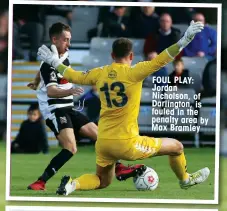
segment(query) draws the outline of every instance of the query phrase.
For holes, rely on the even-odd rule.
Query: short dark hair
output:
[[[53,36],[60,35],[63,31],[67,31],[71,32],[71,30],[70,26],[67,25],[63,23],[59,22],[55,23],[49,28],[49,34],[50,40]]]
[[[129,55],[133,48],[133,44],[129,39],[125,38],[120,38],[116,39],[113,43],[112,48],[112,52],[117,59],[120,59],[125,57]]]
[[[179,59],[175,59],[173,62],[174,66],[175,65],[178,63],[183,63],[184,64],[183,60],[180,58]]]
[[[29,107],[27,111],[29,113],[36,110],[39,110],[39,106],[38,103],[32,103]]]

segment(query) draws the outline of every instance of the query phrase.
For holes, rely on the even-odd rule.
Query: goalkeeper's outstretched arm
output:
[[[64,64],[60,64],[57,68],[58,72],[62,74],[64,78],[71,82],[76,84],[89,85],[95,85],[97,81],[100,76],[100,68],[95,68],[89,71],[84,72],[78,71],[76,71],[70,67],[65,66]]]
[[[86,85],[95,85],[99,77],[100,69],[98,68],[96,68],[86,72],[76,71],[69,66],[64,65],[59,57],[57,49],[55,45],[51,45],[51,51],[47,46],[43,45],[39,48],[38,53],[38,55],[42,61],[43,61],[55,68],[61,75],[70,82],[77,84]]]
[[[195,24],[193,20],[190,25],[186,31],[183,37],[176,43],[166,49],[162,52],[155,58],[151,61],[149,61],[141,62],[134,66],[132,71],[130,71],[130,77],[132,81],[137,82],[144,80],[145,78],[154,72],[158,71],[161,68],[170,62],[173,61],[176,56],[180,53],[182,49],[188,45],[193,39],[195,35],[199,32],[201,32],[204,27],[204,25],[200,22],[196,22]]]
[[[200,22],[196,22],[192,21],[190,25],[186,31],[183,37],[175,44],[171,46],[165,50],[154,59],[152,61],[142,62],[137,64],[130,73],[130,77],[132,81],[136,82],[144,80],[147,76],[158,70],[165,65],[170,62],[178,55],[181,50],[189,44],[197,33],[201,32],[205,25]],[[54,45],[51,46],[52,52],[48,47],[44,45],[38,49],[38,55],[40,56],[41,60],[49,64],[55,68],[69,81],[73,83],[91,85],[95,84],[99,77],[100,72],[101,72],[98,68],[84,74],[80,72],[74,71],[73,69],[62,64],[62,62],[59,58],[56,46]]]

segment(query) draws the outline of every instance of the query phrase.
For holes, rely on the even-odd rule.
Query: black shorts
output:
[[[52,118],[50,118],[46,120],[46,124],[54,133],[56,137],[60,132],[62,129],[69,128],[73,128],[75,136],[78,137],[79,135],[79,131],[81,127],[89,123],[90,122],[88,118],[86,116],[79,112],[72,109],[74,108],[70,107],[68,108],[64,108],[56,109],[51,113],[53,114]]]

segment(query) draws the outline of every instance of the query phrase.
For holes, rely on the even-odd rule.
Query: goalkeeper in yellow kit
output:
[[[187,173],[185,157],[182,144],[178,140],[167,138],[156,138],[139,135],[139,131],[137,119],[138,118],[142,87],[142,83],[145,78],[162,67],[173,60],[183,48],[189,44],[196,34],[203,30],[204,25],[200,22],[193,23],[193,20],[182,38],[175,44],[165,50],[151,61],[140,62],[134,66],[130,66],[133,58],[132,42],[125,38],[120,38],[115,40],[112,47],[112,57],[114,61],[111,65],[96,68],[86,72],[78,72],[69,67],[63,65],[58,56],[55,46],[51,46],[52,51],[44,45],[39,48],[38,54],[43,61],[51,65],[69,81],[77,84],[92,85],[96,85],[100,96],[101,106],[101,110],[98,131],[98,136],[95,148],[96,150],[96,174],[85,174],[73,180],[70,176],[63,177],[57,193],[63,195],[67,195],[76,190],[88,190],[104,188],[111,184],[114,174],[115,166],[115,162],[120,159],[129,161],[143,159],[155,156],[168,155],[171,168],[178,178],[181,188],[186,189],[192,186],[203,182],[208,178],[210,171],[207,167],[191,174]]]

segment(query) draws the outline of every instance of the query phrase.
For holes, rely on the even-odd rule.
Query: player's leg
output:
[[[104,167],[101,166],[97,164],[96,167],[96,174],[99,178],[100,180],[100,184],[98,188],[100,189],[108,187],[112,182],[115,174],[115,163],[108,165]]]
[[[74,132],[72,128],[64,128],[66,129],[62,129],[57,137],[62,147],[62,149],[50,162],[44,171],[44,172],[40,177],[39,179],[45,182],[46,182],[57,173],[58,170],[77,152],[75,136],[74,137]]]
[[[107,186],[112,182],[114,176],[115,170],[115,164],[117,159],[112,156],[110,152],[114,150],[115,146],[120,147],[119,144],[120,143],[112,142],[116,144],[112,144],[111,146],[111,142],[107,140],[98,140],[96,143],[95,147],[96,155],[96,174],[85,174],[73,180],[72,178],[68,176],[64,176],[61,181],[60,185],[58,188],[56,193],[60,195],[67,195],[71,193],[75,190],[91,190],[108,187]]]
[[[76,190],[92,190],[105,188],[110,185],[114,177],[115,168],[115,164],[113,162],[113,164],[103,167],[97,164],[96,167],[96,174],[85,174],[77,178],[73,179],[69,176],[64,176],[61,180],[61,182],[56,192],[56,194],[61,195],[68,195],[75,191]]]
[[[96,164],[96,174],[85,174],[77,178],[71,180],[76,184],[74,186],[75,190],[89,190],[100,189],[105,188],[110,185],[114,177],[115,168],[115,164],[114,163],[104,167],[100,166],[101,165]]]
[[[98,126],[92,122],[89,122],[88,118],[84,115],[82,113],[76,112],[73,111],[72,117],[73,119],[74,126],[74,130],[77,136],[78,134],[83,136],[86,137],[90,138],[95,141],[97,140],[98,128]],[[116,162],[116,166],[115,170],[116,178],[120,181],[125,180],[136,175],[141,173],[144,172],[145,166],[140,164],[135,165],[131,166],[126,166],[121,163],[120,160]]]
[[[161,146],[159,150],[156,154],[155,156],[169,155],[169,160],[170,166],[173,171],[177,177],[179,179],[181,188],[187,189],[188,188],[194,185],[204,182],[208,177],[211,171],[207,168],[202,169],[190,175],[187,171],[187,167],[186,160],[184,152],[184,148],[182,143],[175,139],[167,138],[162,138],[161,141]]]
[[[46,122],[47,124],[54,132],[61,145],[63,149],[53,158],[45,169],[43,173],[38,179],[37,181],[28,186],[28,189],[37,190],[44,190],[46,182],[55,175],[60,168],[77,152],[76,142],[75,138],[74,131],[72,128],[72,125],[70,117],[66,114],[62,115],[55,114],[56,117],[51,120],[47,120]],[[65,116],[66,121],[60,121],[62,120],[58,117],[63,117]]]
[[[74,129],[72,128],[65,128],[64,130],[63,128],[57,136],[57,138],[62,148],[67,150],[71,152],[73,154],[75,154],[77,151],[76,140],[74,132]]]
[[[143,164],[128,165],[128,166],[123,165],[120,161],[118,161],[116,162],[115,173],[116,179],[120,181],[124,181],[128,179],[136,176],[139,175],[144,174],[142,173],[146,170],[146,166]]]
[[[161,141],[161,147],[160,149],[155,156],[169,155],[169,162],[172,169],[180,181],[184,181],[188,179],[189,177],[187,170],[186,159],[184,153],[184,149],[183,144],[175,139],[167,138],[162,138]]]
[[[95,123],[91,122],[89,122],[87,123],[80,128],[79,133],[80,135],[90,138],[95,141],[97,140],[98,128],[98,127]]]

